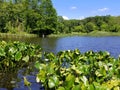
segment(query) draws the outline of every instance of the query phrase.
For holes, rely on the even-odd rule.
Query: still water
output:
[[[17,41],[31,43],[40,45],[43,49],[44,51],[56,53],[62,50],[73,50],[77,48],[78,49],[83,53],[89,50],[92,50],[96,52],[99,51],[106,51],[110,52],[111,56],[115,57],[116,59],[119,56],[120,52],[120,37],[115,37],[111,36],[107,37],[83,37],[77,36],[74,36],[70,37],[66,37],[54,38],[56,37],[52,38],[21,38],[17,39],[19,38],[9,39],[11,38],[4,39],[0,39],[0,40],[11,41]],[[31,74],[27,75],[27,78],[33,83],[31,87],[32,89],[33,90],[41,90],[40,88],[41,86],[35,82],[35,73],[34,75],[32,71]],[[23,80],[21,82],[17,83],[18,87],[13,89],[14,90],[28,90],[24,86]],[[8,87],[6,87],[6,82],[0,82],[0,86],[0,90],[6,90],[8,89],[4,89]],[[19,72],[17,76],[18,77],[22,79],[24,78],[21,77],[23,77],[21,73]],[[1,84],[2,84],[3,84],[2,86]]]
[[[51,51],[55,53],[60,51],[63,50],[73,50],[77,48],[82,52],[85,52],[89,50],[92,50],[96,52],[99,51],[106,51],[110,52],[111,56],[118,57],[120,53],[120,37],[85,37],[73,36],[75,37],[70,37],[54,38],[45,38],[41,39],[39,43],[44,50],[47,51]]]

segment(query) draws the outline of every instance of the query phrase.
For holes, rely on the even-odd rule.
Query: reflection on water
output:
[[[44,51],[51,52],[55,52],[56,51],[55,48],[57,44],[57,43],[55,42],[59,40],[56,38],[42,38],[40,42],[39,43],[43,49]]]
[[[108,51],[110,52],[112,56],[117,57],[120,53],[120,37],[85,37],[75,36],[73,37],[69,37],[53,38],[20,38],[16,39],[18,38],[11,39],[7,38],[5,39],[0,39],[0,40],[11,41],[17,41],[31,43],[40,45],[43,49],[45,51],[52,52],[56,53],[62,50],[73,50],[77,48],[82,52],[85,52],[89,50],[92,50],[96,52],[97,51]],[[31,87],[32,89],[33,90],[39,90],[41,86],[35,82],[35,75],[31,74],[29,74],[28,73],[27,78],[33,83]],[[25,90],[28,88],[24,87],[23,79],[23,75],[20,74],[20,72],[16,74],[17,78],[20,78],[21,80],[21,82],[18,82],[17,85],[14,89],[15,90]],[[0,90],[4,88],[8,88],[6,85],[5,87],[6,83],[0,82],[0,86],[3,86]],[[12,78],[16,76],[13,75],[11,80],[15,78]],[[0,76],[1,81],[3,79],[1,79],[2,77]],[[31,73],[33,73],[32,71]],[[10,85],[12,85],[11,83]]]

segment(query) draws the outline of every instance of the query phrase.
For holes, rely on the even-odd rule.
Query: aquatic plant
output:
[[[41,61],[36,61],[35,66],[39,71],[37,75],[36,80],[37,82],[41,82],[45,88],[45,90],[85,90],[112,90],[110,89],[119,90],[120,88],[120,58],[116,59],[112,57],[111,57],[109,52],[103,51],[96,52],[90,51],[83,53],[82,53],[77,49],[75,50],[61,51],[56,54],[58,55],[56,55],[52,53],[45,53],[44,55],[44,59],[41,63]]]
[[[18,68],[19,69],[27,66],[32,62],[38,60],[41,56],[41,48],[39,46],[30,44],[24,43],[18,41],[10,42],[1,41],[0,44],[0,72],[9,72],[14,71]]]

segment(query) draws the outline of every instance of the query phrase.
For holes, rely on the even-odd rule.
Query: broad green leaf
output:
[[[46,71],[44,70],[40,70],[40,71],[37,75],[37,79],[39,79],[43,84],[45,82],[46,78]]]
[[[113,90],[120,90],[120,87],[118,86],[116,86],[116,88],[115,86]]]
[[[84,76],[80,79],[84,82],[85,87],[86,86],[88,85],[88,78],[87,80],[86,76]]]
[[[97,70],[95,73],[97,77],[99,77],[104,76],[100,73],[101,72]]]
[[[30,61],[29,60],[29,56],[28,55],[24,57],[23,58],[22,60],[26,62]]]
[[[12,55],[18,52],[18,49],[14,46],[10,47],[9,46],[9,51],[8,51],[10,55]]]
[[[41,67],[41,63],[40,65],[39,61],[36,61],[34,66],[36,67],[34,68],[41,69],[43,69]]]
[[[95,90],[94,85],[93,86],[92,84],[88,86],[88,90]]]
[[[75,80],[76,83],[80,83],[80,81],[78,77],[76,77]]]
[[[73,86],[72,90],[81,90],[81,86],[80,85],[77,85]]]
[[[0,47],[0,56],[5,56],[5,53],[4,49]]]
[[[49,63],[49,65],[47,65],[47,73],[49,74],[53,74],[55,72],[54,67],[55,69],[55,64],[53,63]]]
[[[65,81],[67,88],[71,88],[74,84],[75,80],[75,76],[70,74],[66,77],[66,80]]]
[[[50,88],[51,88],[55,87],[59,85],[59,80],[57,76],[55,75],[53,76],[51,76],[48,81],[48,84]]]
[[[22,53],[21,52],[17,52],[15,55],[15,60],[18,61],[22,58]]]
[[[55,87],[55,83],[53,79],[51,78],[49,78],[48,83],[49,88],[54,88]]]
[[[65,90],[65,88],[60,86],[57,90]]]
[[[79,49],[75,49],[74,51],[76,54],[80,54],[80,53]]]
[[[59,80],[57,76],[58,75],[54,75],[52,78],[55,83],[56,86],[60,85],[59,84]]]

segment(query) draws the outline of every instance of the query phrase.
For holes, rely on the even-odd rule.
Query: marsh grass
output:
[[[22,38],[26,37],[26,38],[39,37],[35,34],[33,34],[21,33],[13,34],[9,33],[0,33],[0,38]]]

